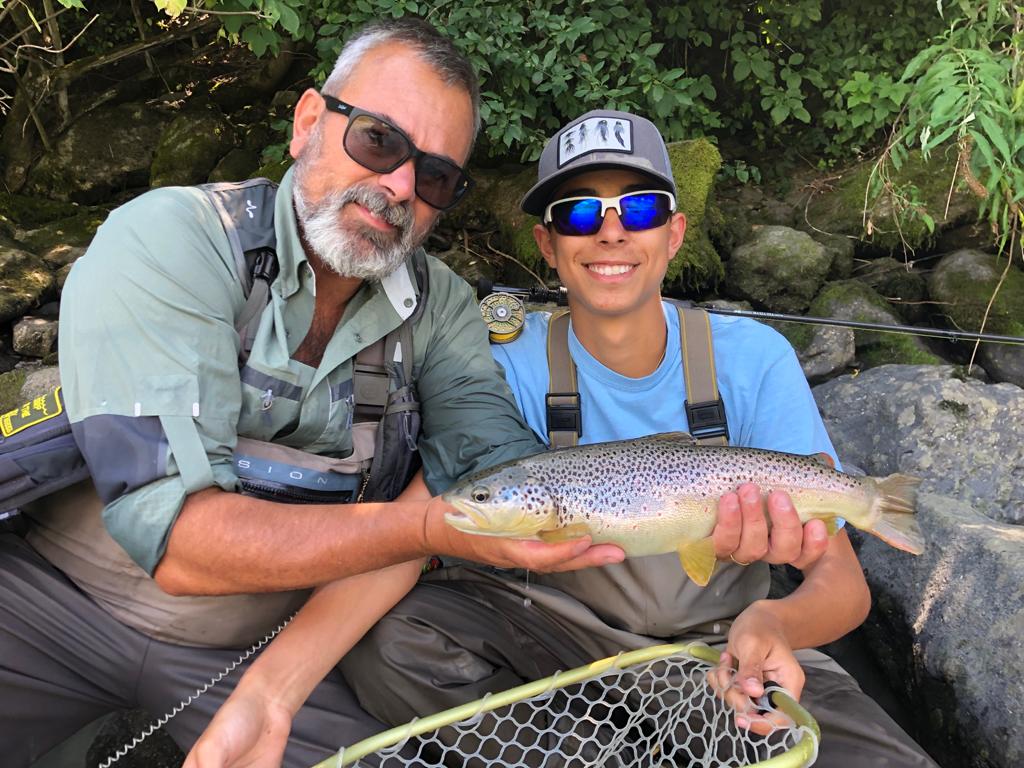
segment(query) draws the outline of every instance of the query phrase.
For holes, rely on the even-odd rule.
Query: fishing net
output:
[[[695,643],[656,646],[606,659],[399,726],[341,750],[314,768],[353,766],[451,766],[521,766],[525,767],[600,766],[665,768],[762,766],[794,768],[813,764],[820,734],[814,719],[780,688],[770,689],[756,706],[756,717],[770,726],[768,735],[759,735],[735,725],[735,712],[715,693],[712,675],[719,653],[705,645]]]

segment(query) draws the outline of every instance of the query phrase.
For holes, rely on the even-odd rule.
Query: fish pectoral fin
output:
[[[712,537],[709,536],[701,540],[685,542],[679,546],[678,553],[683,568],[687,575],[697,584],[702,587],[708,584],[717,564],[717,560]]]
[[[837,523],[837,520],[834,516],[823,519],[826,529],[827,533],[830,537],[835,535],[839,532],[839,527]]]
[[[586,523],[579,522],[571,524],[565,527],[537,532],[538,538],[548,543],[553,543],[560,542],[572,539],[577,539],[591,534],[590,526]]]

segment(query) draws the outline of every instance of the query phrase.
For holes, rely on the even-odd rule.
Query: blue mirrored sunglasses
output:
[[[611,197],[573,197],[555,201],[547,205],[542,223],[552,225],[559,234],[570,236],[586,236],[595,234],[601,229],[606,212],[610,209],[615,210],[624,229],[628,231],[641,231],[662,226],[668,221],[675,210],[676,202],[673,194],[663,190],[644,190]]]

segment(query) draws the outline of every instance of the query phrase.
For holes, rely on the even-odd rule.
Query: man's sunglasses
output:
[[[415,192],[424,202],[440,210],[449,210],[473,187],[473,181],[463,169],[441,156],[424,152],[416,147],[410,138],[400,129],[381,117],[327,95],[321,94],[328,109],[346,116],[349,120],[343,139],[344,150],[355,162],[376,173],[390,173],[412,158],[415,165]]]
[[[607,209],[615,209],[623,227],[626,231],[642,231],[662,226],[669,220],[677,205],[673,194],[662,190],[647,190],[628,193],[613,197],[573,197],[555,201],[547,206],[543,218],[544,225],[551,224],[559,234],[570,236],[587,236],[595,234],[601,229]]]

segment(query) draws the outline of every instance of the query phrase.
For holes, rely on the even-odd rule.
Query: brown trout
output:
[[[459,530],[474,534],[556,541],[590,534],[594,543],[615,543],[630,557],[677,551],[686,574],[702,587],[710,581],[716,562],[711,533],[716,522],[718,498],[746,482],[756,483],[763,491],[780,490],[789,494],[802,522],[821,518],[833,534],[838,517],[904,551],[921,554],[924,541],[913,513],[919,479],[897,473],[884,478],[856,477],[835,470],[824,456],[805,456],[748,448],[697,445],[687,433],[665,433],[647,437],[550,451],[510,462],[471,475],[442,495],[458,512],[446,514],[446,522]]]

